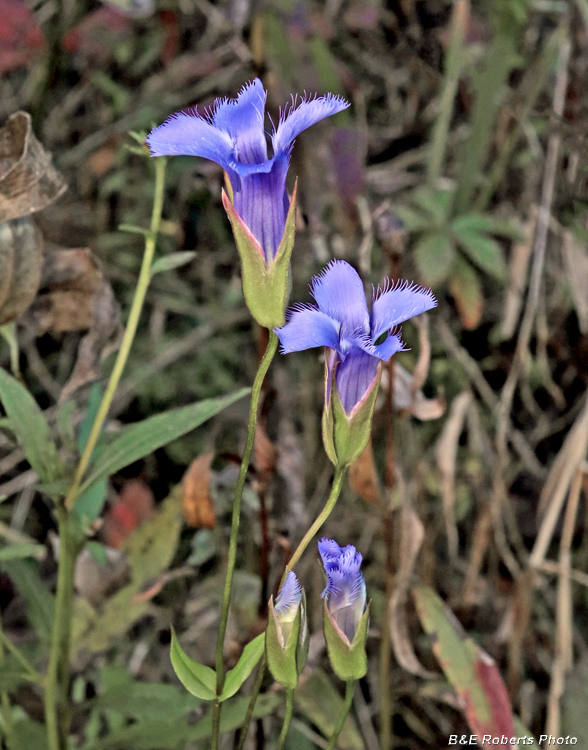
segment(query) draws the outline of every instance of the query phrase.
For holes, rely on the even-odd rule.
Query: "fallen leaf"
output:
[[[276,448],[270,440],[262,427],[258,423],[256,430],[254,440],[254,460],[257,471],[262,475],[271,475],[275,472],[276,452]]]
[[[349,483],[352,489],[364,500],[368,502],[375,503],[380,502],[382,498],[379,481],[374,459],[372,442],[370,438],[364,450],[357,460],[350,465],[349,470]]]
[[[92,556],[88,549],[84,549],[78,556],[76,560],[74,581],[77,594],[95,607],[99,606],[101,602],[128,581],[129,567],[126,558],[120,550],[105,547],[106,557],[106,562],[102,565]]]
[[[13,321],[24,313],[34,300],[40,284],[43,259],[43,239],[31,216],[26,216],[0,224],[0,271],[2,275],[0,281],[0,326]]]
[[[88,248],[58,249],[47,253],[44,260],[41,277],[40,292],[29,309],[24,323],[35,336],[40,336],[48,332],[56,334],[72,331],[88,330],[80,343],[74,368],[60,395],[60,401],[64,401],[79,387],[95,380],[100,376],[100,362],[116,347],[121,328],[119,308],[110,285],[103,275],[93,254]]]
[[[421,390],[414,392],[413,377],[404,367],[395,361],[394,368],[394,404],[397,409],[407,411],[421,421],[437,419],[443,416],[446,406],[443,396],[431,399],[425,397]],[[383,370],[381,386],[384,391],[388,388],[388,373],[387,368]]]
[[[465,328],[471,330],[476,328],[480,323],[484,306],[483,293],[478,273],[473,266],[460,258],[454,265],[449,286],[452,295],[460,318]]]
[[[84,649],[92,653],[106,650],[116,638],[120,638],[131,625],[150,611],[154,605],[147,601],[134,601],[134,597],[141,592],[147,581],[156,577],[169,566],[175,554],[182,526],[181,509],[181,494],[177,487],[158,508],[156,512],[128,537],[122,548],[126,554],[130,569],[130,584],[104,600],[99,612],[86,601],[78,597],[74,603],[74,614],[72,626],[72,654]]]
[[[36,138],[32,130],[30,114],[24,112],[17,112],[10,117],[4,127],[0,129],[0,223],[32,214],[45,208],[55,200],[65,191],[67,186],[62,177],[51,164],[51,156]]]
[[[29,66],[38,59],[45,45],[45,39],[32,11],[23,0],[0,0],[0,75],[16,68]]]
[[[209,452],[193,461],[184,476],[182,485],[183,489],[182,500],[183,515],[187,525],[192,528],[213,528],[216,521],[215,509],[210,496],[210,484],[212,476],[210,467],[214,456],[214,452]]]
[[[418,660],[414,652],[411,640],[409,636],[406,618],[406,607],[411,579],[425,533],[423,524],[412,505],[405,498],[402,505],[401,518],[400,560],[393,593],[388,605],[389,609],[390,634],[395,656],[400,666],[415,675],[428,679],[435,678],[435,674],[425,669]]]
[[[115,42],[124,38],[131,33],[133,25],[133,19],[129,16],[110,6],[102,6],[84,16],[81,22],[67,33],[62,42],[63,48],[69,52],[74,52],[87,59],[100,63],[105,63],[113,57]]]
[[[105,517],[102,532],[102,538],[107,546],[117,549],[122,547],[129,536],[146,520],[153,514],[155,505],[154,497],[150,488],[143,480],[135,479],[125,484],[117,499],[111,506]]]

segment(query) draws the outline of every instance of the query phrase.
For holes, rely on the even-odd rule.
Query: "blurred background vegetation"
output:
[[[21,375],[65,445],[71,444],[110,370],[120,322],[129,310],[142,254],[142,236],[119,231],[120,225],[148,226],[153,196],[153,164],[139,154],[127,131],[146,132],[176,110],[234,94],[255,75],[263,79],[273,120],[293,92],[330,92],[349,98],[351,107],[298,138],[290,175],[299,177],[299,210],[291,300],[309,302],[309,279],[333,257],[347,259],[370,287],[386,276],[432,285],[440,304],[427,318],[405,324],[402,336],[411,350],[398,354],[384,375],[369,449],[351,469],[349,481],[325,532],[363,552],[372,617],[368,646],[369,665],[338,746],[347,749],[446,747],[448,735],[474,732],[466,698],[473,685],[493,693],[470,669],[484,660],[474,643],[495,660],[519,723],[516,734],[573,735],[588,743],[588,546],[585,478],[588,437],[588,193],[586,182],[588,7],[586,0],[217,0],[120,0],[107,4],[66,0],[0,0],[0,122],[22,109],[69,189],[33,218],[46,249],[40,291],[17,321]],[[88,750],[172,750],[207,747],[207,707],[180,688],[169,663],[170,622],[192,657],[211,664],[215,641],[233,488],[245,434],[248,404],[242,400],[205,425],[109,478],[103,516],[87,531],[93,539],[77,561],[72,657],[72,747]],[[169,160],[158,258],[181,250],[196,253],[187,265],[156,275],[107,427],[110,432],[163,410],[250,386],[265,338],[252,324],[242,299],[237,254],[221,202],[222,172],[216,164],[187,156]],[[266,606],[290,553],[324,502],[332,472],[320,439],[324,365],[316,351],[276,358],[264,392],[254,463],[246,490],[226,665],[234,664],[245,644],[264,629]],[[4,632],[44,672],[59,546],[49,502],[5,420],[0,422],[0,602]],[[312,650],[297,695],[289,748],[325,747],[343,690],[328,668],[321,631],[322,575],[317,555],[309,551],[298,568],[309,602]],[[12,705],[11,749],[44,748],[42,701],[37,688],[20,677],[11,654],[0,648],[0,692]],[[283,695],[267,678],[247,747],[272,748],[281,727]],[[447,612],[431,627],[414,584],[431,586],[454,613],[472,641],[439,637]],[[248,700],[239,696],[225,709],[225,747],[230,748]],[[10,559],[13,544],[30,544],[30,559]],[[56,259],[64,249],[74,250],[66,272]],[[10,369],[10,348],[2,342],[0,364]],[[6,222],[0,244],[16,243]],[[437,632],[435,655],[424,629]],[[8,163],[0,160],[0,185]]]

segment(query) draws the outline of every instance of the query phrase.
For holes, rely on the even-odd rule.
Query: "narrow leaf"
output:
[[[46,554],[44,546],[32,543],[19,543],[0,547],[0,561],[5,560],[12,560],[33,557],[38,559]]]
[[[193,695],[203,700],[212,700],[215,698],[216,676],[214,671],[210,668],[197,662],[189,657],[182,649],[172,628],[172,638],[170,654],[172,665],[176,674],[186,689]]]
[[[59,460],[56,446],[51,437],[48,424],[41,410],[27,389],[16,379],[0,367],[0,398],[10,421],[10,426],[13,431],[31,466],[38,474],[41,479],[49,482],[58,478],[61,473],[61,465]]]
[[[417,612],[423,628],[432,637],[433,651],[445,675],[460,697],[463,702],[466,719],[473,733],[511,737],[515,736],[513,718],[507,692],[499,672],[492,659],[465,634],[452,612],[447,608],[439,596],[430,587],[420,586],[413,591]]]
[[[262,633],[245,646],[245,647],[235,667],[227,673],[223,690],[220,700],[223,701],[233,696],[239,689],[251,673],[254,668],[261,658],[264,650],[265,642],[265,633]]]
[[[151,268],[151,277],[159,273],[172,270],[188,263],[196,256],[196,252],[192,251],[185,251],[181,252],[176,252],[170,255],[165,256],[158,259],[154,262]]]
[[[406,231],[410,233],[416,233],[428,230],[432,228],[432,224],[431,219],[427,217],[423,214],[413,209],[406,206],[401,205],[394,208],[394,213],[402,222]]]
[[[54,611],[54,598],[39,575],[37,564],[29,560],[14,559],[0,561],[0,567],[8,576],[19,593],[25,600],[27,604],[27,616],[39,639],[45,642],[50,642]]]
[[[150,453],[189,432],[207,420],[249,393],[249,389],[245,388],[227,396],[206,400],[178,409],[168,411],[131,425],[125,429],[102,451],[92,467],[88,477],[80,489],[81,494],[98,481],[105,478]]]
[[[467,214],[458,217],[451,222],[451,229],[458,234],[460,231],[471,232],[484,232],[510,238],[519,241],[525,240],[519,229],[512,222],[485,214]]]

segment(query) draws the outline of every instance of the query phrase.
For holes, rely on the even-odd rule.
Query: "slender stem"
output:
[[[342,729],[351,707],[355,685],[355,680],[348,680],[346,684],[346,690],[344,702],[336,723],[333,733],[330,738],[328,743],[327,750],[334,750],[339,735]]]
[[[55,611],[51,637],[49,660],[45,689],[45,719],[47,734],[47,742],[49,750],[65,750],[69,718],[68,705],[69,675],[69,655],[74,572],[78,546],[73,536],[69,514],[61,502],[57,507],[59,538],[60,542],[58,574]]]
[[[223,655],[224,643],[228,619],[234,569],[236,559],[241,501],[253,447],[256,429],[259,398],[264,379],[277,349],[278,341],[277,336],[272,330],[269,335],[268,345],[259,365],[252,388],[246,444],[244,450],[235,491],[227,564],[216,650],[216,681],[217,697],[213,703],[212,726],[212,749],[218,748],[220,732],[220,711],[221,707],[219,699],[224,685]]]
[[[294,701],[294,689],[286,689],[286,711],[282,728],[276,748],[276,750],[283,750],[288,734],[293,713]]]
[[[264,651],[259,667],[255,683],[252,692],[245,717],[242,726],[236,750],[243,750],[247,737],[256,702],[260,692],[266,672],[267,662],[266,655]]]
[[[340,466],[336,468],[329,497],[323,509],[303,538],[291,558],[285,569],[282,579],[282,585],[288,574],[296,565],[309,544],[327,519],[334,507],[339,496],[345,474],[346,468]]]
[[[144,301],[151,277],[151,267],[155,250],[157,233],[160,225],[164,194],[166,158],[158,156],[155,160],[155,189],[150,231],[146,236],[144,254],[136,289],[125,331],[109,381],[75,474],[74,479],[66,497],[65,504],[66,508],[71,510],[78,498],[78,493],[84,473],[88,465],[99,437],[117,387],[125,367],[136,332]]]
[[[9,695],[7,691],[2,691],[0,695],[0,715],[1,721],[0,730],[0,741],[4,735],[5,738],[9,740],[12,733],[12,713]],[[4,647],[5,639],[8,640],[4,634],[2,624],[2,620],[0,616],[0,640],[0,667],[2,666],[5,658]],[[8,746],[8,740],[6,743]]]

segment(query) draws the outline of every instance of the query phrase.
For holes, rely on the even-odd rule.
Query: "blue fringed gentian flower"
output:
[[[290,202],[285,187],[292,147],[296,137],[313,124],[348,107],[347,101],[333,95],[292,101],[292,105],[285,107],[271,137],[273,155],[269,157],[264,126],[266,93],[260,80],[256,79],[244,86],[236,99],[217,99],[211,109],[203,115],[194,109],[176,113],[149,134],[146,140],[153,156],[174,155],[194,155],[214,161],[224,169],[230,186],[230,197],[223,192],[223,204],[230,220],[241,260],[243,291],[249,310],[260,325],[270,328],[283,325],[288,293],[290,258],[294,242],[296,189]]]
[[[304,593],[294,572],[289,571],[274,604],[272,597],[269,602],[269,615],[266,636],[266,651],[269,669],[276,680],[285,687],[293,689],[297,685],[298,677],[305,665],[308,651],[308,634]]]
[[[362,556],[352,544],[342,548],[333,540],[324,537],[318,544],[320,554],[327,579],[327,584],[322,594],[328,611],[337,627],[351,645],[354,639],[366,607],[366,590],[365,581],[361,570]]]
[[[399,324],[436,306],[436,299],[430,290],[407,282],[400,282],[394,285],[387,282],[374,293],[370,311],[367,305],[363,284],[357,272],[346,261],[332,261],[311,283],[311,293],[317,304],[302,304],[292,307],[287,317],[287,323],[276,332],[280,340],[282,352],[287,353],[322,346],[327,347],[326,357],[325,408],[323,420],[323,435],[327,452],[335,465],[347,465],[357,458],[367,443],[377,388],[381,372],[381,361],[387,361],[404,347],[396,328]],[[334,387],[336,398],[330,398]]]
[[[362,556],[352,544],[342,548],[333,540],[324,537],[318,544],[320,554],[327,579],[327,585],[322,595],[324,602],[324,631],[330,660],[334,670],[339,677],[344,680],[359,679],[364,675],[367,668],[365,649],[369,613],[366,604],[366,590],[365,581],[361,570]]]
[[[278,125],[271,137],[273,155],[269,158],[264,125],[266,93],[260,80],[256,78],[244,86],[236,99],[217,99],[210,110],[203,115],[195,109],[178,112],[150,133],[146,139],[152,155],[194,155],[214,161],[224,169],[230,180],[235,211],[257,241],[268,264],[273,259],[283,237],[289,205],[286,182],[291,152],[295,138],[313,124],[348,107],[348,102],[334,95],[301,100],[296,106],[296,99],[282,111]]]

